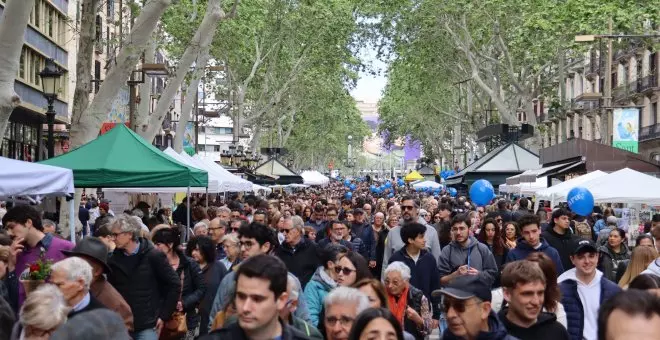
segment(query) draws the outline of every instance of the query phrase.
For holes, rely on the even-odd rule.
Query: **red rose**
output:
[[[36,272],[40,270],[40,268],[39,264],[35,264],[37,263],[30,265],[30,272]]]

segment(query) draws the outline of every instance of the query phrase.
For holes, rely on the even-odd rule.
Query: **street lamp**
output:
[[[350,168],[352,168],[356,166],[357,160],[352,155],[352,142],[353,138],[352,135],[348,135],[347,138],[348,142],[347,151],[347,158],[344,162],[345,167]]]
[[[48,158],[54,157],[54,122],[56,113],[53,106],[54,100],[57,98],[59,90],[59,78],[66,72],[55,63],[53,58],[48,58],[45,62],[45,67],[39,74],[43,89],[43,94],[47,101],[48,105],[46,114],[48,130],[47,142],[48,152]]]

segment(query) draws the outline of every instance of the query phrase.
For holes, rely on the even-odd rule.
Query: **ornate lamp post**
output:
[[[48,158],[54,157],[54,122],[56,113],[53,106],[54,100],[57,98],[59,90],[59,79],[65,72],[55,63],[53,58],[48,58],[45,63],[45,67],[39,74],[41,81],[43,90],[43,94],[47,101],[48,105],[46,114],[48,130],[47,140]]]
[[[348,158],[344,160],[344,166],[348,168],[354,168],[357,164],[357,160],[352,154],[352,139],[353,139],[352,135],[347,135],[348,142],[347,157]]]

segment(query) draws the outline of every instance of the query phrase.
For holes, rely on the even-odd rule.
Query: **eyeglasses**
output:
[[[240,243],[239,241],[239,244],[241,248],[244,247],[247,249],[249,249],[253,246],[253,242],[249,241],[245,242],[241,241]]]
[[[425,217],[429,215],[426,214],[420,214],[421,217]]]
[[[496,222],[500,223],[504,220],[502,218],[498,218],[497,217]]]
[[[292,228],[287,229],[281,228],[280,230],[283,234],[287,234],[294,229]]]
[[[345,267],[337,266],[336,265],[335,269],[334,269],[337,274],[342,273],[347,276],[351,274],[349,273],[356,271],[356,270]]]
[[[464,313],[467,307],[473,305],[479,304],[479,302],[467,303],[464,301],[459,300],[455,300],[443,299],[442,304],[442,310],[445,314],[446,313],[448,312],[450,308],[452,308],[458,313]]]
[[[239,227],[232,227],[229,229],[233,232],[239,232],[237,231],[241,228]]]
[[[219,227],[210,228],[210,227],[207,229],[212,231],[215,230],[224,229],[224,227],[221,226]]]
[[[404,211],[409,210],[413,210],[414,208],[414,206],[404,205],[402,205],[401,208]]]
[[[331,316],[325,318],[325,322],[331,327],[335,326],[338,321],[342,326],[346,327],[351,326],[355,318],[351,318],[346,316],[342,316],[338,318],[333,316]]]

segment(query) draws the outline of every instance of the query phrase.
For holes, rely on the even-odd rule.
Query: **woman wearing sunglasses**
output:
[[[351,286],[356,282],[366,278],[372,278],[372,275],[368,267],[366,260],[360,255],[354,252],[349,252],[341,257],[334,268],[336,275],[336,283],[340,286]]]

